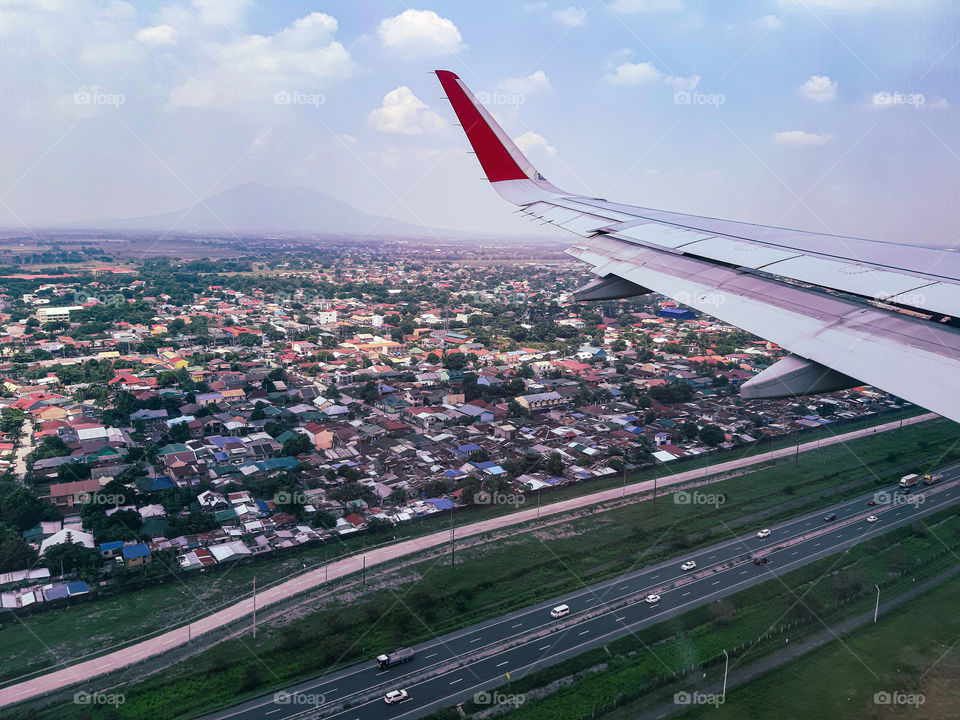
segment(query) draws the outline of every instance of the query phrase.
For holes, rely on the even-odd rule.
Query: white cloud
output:
[[[685,8],[682,0],[615,0],[608,5],[609,9],[618,14],[654,13],[673,12],[681,11]]]
[[[377,33],[383,46],[409,57],[425,57],[459,52],[464,46],[460,32],[452,21],[441,17],[432,11],[409,9],[399,15],[384,19],[378,27]]]
[[[381,107],[373,109],[368,116],[369,125],[380,132],[414,135],[439,131],[445,127],[444,120],[413,94],[407,86],[401,86],[385,94]]]
[[[693,91],[698,85],[701,78],[698,74],[694,74],[689,77],[669,76],[664,79],[666,83],[674,87],[675,91]]]
[[[272,36],[253,35],[233,36],[229,42],[218,44],[201,44],[196,72],[171,91],[170,104],[175,107],[227,107],[250,103],[273,103],[275,94],[295,92],[315,93],[318,85],[349,77],[354,65],[349,52],[334,37],[339,25],[336,19],[324,13],[315,12],[297,20]]]
[[[177,41],[178,31],[173,27],[169,25],[157,25],[150,27],[144,28],[136,32],[135,39],[140,42],[150,45],[174,45]]]
[[[832,140],[834,136],[827,134],[819,134],[798,130],[794,130],[775,133],[775,141],[780,144],[795,147],[808,147],[821,146],[826,144]]]
[[[754,27],[764,32],[777,31],[783,29],[783,23],[776,15],[769,14],[760,18],[754,22]]]
[[[529,75],[521,78],[512,78],[505,80],[499,84],[499,88],[505,92],[525,95],[544,91],[548,91],[553,89],[549,79],[545,72],[541,70],[537,70]]]
[[[192,4],[198,11],[200,20],[203,24],[232,26],[239,24],[245,16],[251,0],[192,0]]]
[[[586,19],[587,11],[581,7],[571,6],[565,9],[552,11],[552,16],[555,21],[563,25],[570,27],[574,27],[582,25]]]
[[[906,5],[900,0],[780,0],[782,6],[795,6],[800,5],[808,8],[819,8],[827,10],[859,12],[874,10],[886,10],[911,7],[921,4],[924,0],[916,1],[910,5]]]
[[[813,75],[799,87],[799,91],[800,95],[815,102],[826,102],[834,100],[837,95],[838,82],[831,80],[828,76],[818,75]]]
[[[549,144],[549,142],[541,135],[532,131],[528,131],[514,139],[515,145],[525,154],[534,149],[541,148],[551,156],[556,156],[556,148]]]
[[[609,83],[616,84],[621,84],[636,85],[649,83],[660,79],[663,75],[658,69],[649,62],[637,63],[633,63],[625,62],[618,65],[609,73],[604,76],[604,80]]]

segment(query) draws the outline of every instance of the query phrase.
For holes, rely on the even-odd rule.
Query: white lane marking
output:
[[[273,714],[281,711],[284,708],[277,708],[277,709],[265,712],[264,714],[267,715]]]
[[[522,626],[523,623],[521,622],[522,623],[518,623],[512,626],[512,629],[515,628]]]
[[[439,653],[432,653],[432,654],[425,656],[424,660],[425,659],[428,659],[437,655]]]
[[[720,583],[720,580],[719,580],[712,582],[712,585],[716,585]]]
[[[547,645],[540,648],[538,649],[541,651],[547,649],[551,647],[551,645]]]
[[[791,556],[797,555],[799,551],[795,551],[791,553]]]
[[[450,682],[449,684],[452,685],[460,682],[464,679],[462,677]]]
[[[505,665],[509,663],[509,661],[504,661],[496,665],[496,667],[500,667]]]
[[[580,635],[582,635],[581,636],[590,632],[589,630],[585,630],[577,634]]]
[[[655,580],[659,578],[660,576],[659,574],[651,577],[651,580]]]
[[[682,595],[682,597],[685,597],[691,594],[689,591]]]
[[[482,638],[483,637],[478,637],[474,639],[469,641],[470,643],[471,644],[481,640]]]
[[[629,588],[629,585],[624,585],[619,588],[620,590],[624,590]]]

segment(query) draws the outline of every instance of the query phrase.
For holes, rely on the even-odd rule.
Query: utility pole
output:
[[[538,488],[537,497],[537,519],[539,519],[540,515],[540,488]]]
[[[363,564],[362,573],[362,587],[365,588],[365,553],[362,557]]]
[[[721,702],[725,702],[725,695],[727,683],[727,678],[729,662],[729,656],[726,650],[723,650],[725,657],[725,666],[723,683],[722,698]]]
[[[879,605],[880,593],[880,589],[878,584],[874,584],[877,591],[876,605],[875,606],[874,623],[877,623]]]
[[[450,512],[450,532],[451,554],[451,566],[453,567],[455,564],[455,529],[453,511],[453,507],[451,507]]]
[[[655,508],[656,501],[657,495],[657,481],[658,479],[656,475],[654,478],[653,506]]]
[[[625,488],[627,472],[626,463],[624,462],[623,474],[623,478],[622,497],[625,497]]]
[[[253,638],[256,639],[256,575],[253,578]]]

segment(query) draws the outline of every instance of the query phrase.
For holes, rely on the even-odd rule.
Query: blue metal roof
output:
[[[62,585],[55,585],[44,591],[44,593],[48,601],[65,598],[69,596],[69,591],[66,585],[60,584]]]
[[[150,491],[154,491],[172,488],[176,486],[171,479],[165,476],[157,476],[151,485]]]
[[[433,505],[440,510],[446,510],[454,508],[454,504],[451,500],[442,498],[429,498],[424,501]]]
[[[149,547],[144,543],[139,543],[135,545],[124,546],[122,552],[124,559],[130,559],[149,556],[150,552]]]
[[[89,592],[89,587],[85,581],[73,581],[66,584],[68,590],[70,595],[75,595]]]

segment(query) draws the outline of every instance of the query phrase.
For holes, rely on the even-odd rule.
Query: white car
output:
[[[681,565],[681,570],[686,571],[694,570],[697,566],[695,561],[689,560]]]
[[[550,616],[555,619],[560,618],[566,616],[570,614],[570,609],[568,605],[564,604],[554,607],[551,611]]]
[[[649,604],[656,604],[660,602],[661,596],[657,594],[650,594],[645,597],[645,602]]]
[[[408,699],[408,693],[404,690],[394,690],[387,692],[384,698],[386,704],[393,704],[404,701]]]
[[[873,523],[878,521],[878,517],[874,515],[871,515],[866,518],[867,523]]]
[[[771,533],[770,529],[765,528],[760,530],[757,534],[758,539],[759,538],[764,538],[768,537]]]

